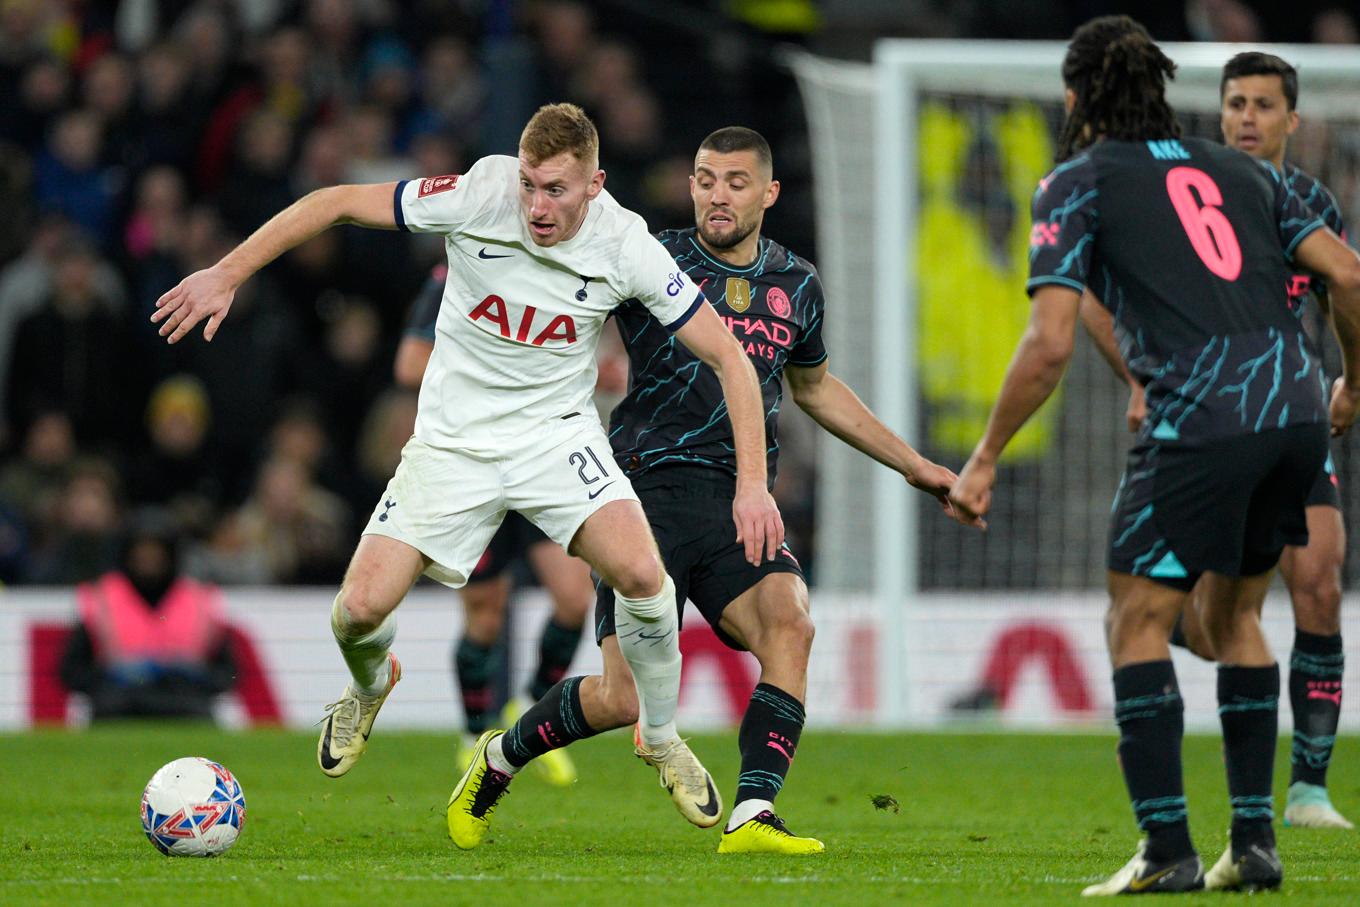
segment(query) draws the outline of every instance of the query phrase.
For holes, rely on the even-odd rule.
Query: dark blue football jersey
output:
[[[1123,356],[1132,374],[1145,386],[1149,412],[1142,431],[1160,441],[1188,444],[1327,419],[1322,364],[1288,303],[1289,263],[1298,244],[1325,222],[1306,207],[1273,167],[1212,141],[1186,139],[1142,142],[1102,141],[1060,165],[1041,181],[1033,201],[1029,290],[1048,284],[1091,289],[1112,313]]]
[[[1319,181],[1311,175],[1286,162],[1284,169],[1284,182],[1287,189],[1305,207],[1321,218],[1326,225],[1339,236],[1344,238],[1346,234],[1345,223],[1334,195]],[[1288,293],[1291,307],[1297,316],[1303,317],[1307,311],[1306,301],[1310,295],[1316,298],[1326,293],[1326,287],[1321,278],[1304,272],[1298,272],[1289,276]]]
[[[444,292],[448,266],[441,264],[433,268],[430,276],[411,305],[404,330],[405,334],[434,342],[436,334],[435,328]]]
[[[749,355],[760,383],[766,416],[768,478],[772,486],[777,466],[777,418],[782,398],[782,377],[785,366],[810,367],[827,359],[821,335],[825,300],[818,275],[812,264],[769,239],[761,237],[755,262],[746,268],[734,268],[707,254],[696,239],[696,228],[660,232],[657,237],[705,295]],[[634,300],[617,308],[614,313],[630,362],[629,390],[610,418],[610,439],[617,461],[632,476],[666,464],[706,465],[736,475],[733,435],[721,387],[717,376]]]

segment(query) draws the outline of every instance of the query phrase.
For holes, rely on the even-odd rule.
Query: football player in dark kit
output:
[[[1327,789],[1327,774],[1340,718],[1344,657],[1340,618],[1342,567],[1346,545],[1337,475],[1330,455],[1306,497],[1307,546],[1286,546],[1278,564],[1291,598],[1296,630],[1290,659],[1289,696],[1294,723],[1291,753],[1291,774],[1284,819],[1286,826],[1349,829],[1354,826],[1332,806]],[[1289,138],[1297,128],[1298,75],[1294,67],[1278,56],[1257,52],[1236,54],[1223,68],[1221,80],[1221,125],[1225,143],[1273,165],[1290,191],[1338,236],[1346,237],[1343,219],[1333,193],[1309,174],[1284,161]],[[1142,386],[1131,378],[1120,358],[1108,312],[1090,297],[1083,300],[1082,316],[1114,370],[1132,384],[1128,410],[1131,429],[1136,431],[1147,411]],[[1325,282],[1311,274],[1290,274],[1287,286],[1291,310],[1303,321],[1311,339],[1318,339],[1329,313]],[[1171,640],[1210,660],[1215,657],[1193,602],[1188,602]]]
[[[1288,686],[1294,723],[1290,777],[1285,816],[1286,824],[1305,827],[1350,828],[1354,826],[1334,809],[1328,796],[1326,778],[1340,717],[1344,654],[1340,623],[1341,575],[1346,539],[1335,470],[1330,455],[1306,500],[1309,541],[1305,547],[1286,547],[1279,564],[1291,597],[1296,626]],[[1226,143],[1272,164],[1291,191],[1333,231],[1344,238],[1346,229],[1334,195],[1315,178],[1284,160],[1288,138],[1297,126],[1298,75],[1294,68],[1278,57],[1261,53],[1236,54],[1224,67],[1222,79],[1222,127]],[[1289,291],[1294,314],[1314,324],[1324,324],[1328,314],[1328,297],[1325,281],[1308,274],[1290,274]]]
[[[669,338],[663,326],[633,302],[614,311],[630,361],[629,392],[611,416],[610,439],[616,459],[634,483],[677,591],[677,603],[690,599],[728,646],[753,652],[762,669],[739,732],[741,763],[735,805],[717,849],[721,852],[812,854],[825,849],[819,840],[792,835],[772,808],[795,755],[804,720],[807,665],[814,631],[806,586],[796,557],[785,547],[759,567],[748,563],[733,536],[729,501],[736,481],[731,432],[715,374]],[[878,420],[846,385],[829,373],[821,335],[824,314],[822,289],[814,266],[760,233],[764,213],[780,194],[768,143],[754,130],[730,126],[708,135],[697,152],[691,184],[697,227],[660,233],[661,242],[702,290],[746,350],[761,382],[766,412],[769,481],[773,484],[777,458],[777,418],[786,377],[795,402],[831,433],[901,474],[912,486],[936,497],[951,515],[945,496],[956,477],[950,470],[926,460]],[[596,609],[597,641],[615,634],[613,591],[601,584]]]
[[[1113,315],[1125,363],[1146,390],[1148,408],[1113,508],[1107,564],[1111,605],[1107,617],[1121,768],[1144,839],[1127,865],[1084,895],[1276,887],[1284,877],[1273,836],[1272,774],[1277,728],[1279,672],[1261,631],[1259,609],[1283,547],[1308,541],[1303,502],[1327,455],[1327,433],[1347,430],[1360,407],[1360,258],[1292,195],[1276,171],[1231,148],[1196,139],[1183,139],[1163,91],[1175,68],[1142,27],[1124,15],[1094,19],[1076,31],[1062,66],[1067,111],[1057,167],[1041,181],[1033,203],[1029,326],[1017,350],[983,436],[950,495],[956,507],[979,516],[988,510],[997,459],[1014,433],[1053,391],[1071,355],[1081,295],[1087,284]],[[1182,704],[1167,644],[1171,629],[1191,589],[1204,577],[1203,623],[1219,660],[1218,695],[1233,818],[1228,849],[1207,875],[1190,840],[1181,771]],[[1286,300],[1287,258],[1327,279],[1345,365],[1328,409],[1320,364]]]

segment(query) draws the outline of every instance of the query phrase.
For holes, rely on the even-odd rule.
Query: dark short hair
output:
[[[1274,75],[1279,77],[1289,111],[1296,108],[1298,96],[1298,77],[1297,70],[1283,59],[1272,54],[1252,51],[1240,53],[1232,57],[1223,67],[1220,85],[1220,100],[1225,96],[1227,82],[1231,79],[1257,75]]]
[[[744,151],[754,151],[760,164],[766,168],[772,169],[772,154],[769,144],[761,134],[754,130],[739,126],[731,126],[721,128],[709,134],[700,144],[700,150],[709,150],[722,154]]]

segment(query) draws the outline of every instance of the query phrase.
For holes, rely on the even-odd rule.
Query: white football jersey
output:
[[[446,234],[448,273],[436,327],[435,346],[420,389],[416,437],[427,444],[491,457],[522,444],[535,425],[577,413],[594,414],[595,354],[602,325],[612,310],[628,299],[639,299],[661,323],[677,331],[706,301],[699,290],[648,230],[642,218],[618,205],[606,192],[590,203],[577,235],[548,249],[534,245],[519,202],[519,162],[512,156],[486,156],[463,174],[402,181],[396,186],[394,214],[400,229]]]

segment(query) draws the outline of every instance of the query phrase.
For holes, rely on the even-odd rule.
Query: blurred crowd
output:
[[[1078,26],[1094,16],[1125,12],[1142,22],[1159,41],[1207,41],[1245,43],[1264,42],[1342,44],[1360,43],[1356,4],[1342,0],[1296,0],[1290,4],[1259,0],[1145,0],[1138,2],[1111,0],[968,0],[944,4],[950,12],[932,32],[958,36],[1006,39],[1064,39]],[[857,0],[827,0],[833,5]]]
[[[614,32],[583,3],[344,0],[121,0],[0,0],[0,302],[0,582],[66,585],[95,577],[115,564],[127,514],[146,504],[166,509],[181,528],[186,571],[214,583],[334,583],[413,426],[415,395],[393,389],[391,361],[409,303],[444,250],[439,237],[334,228],[286,255],[239,290],[227,325],[210,345],[196,335],[170,348],[147,321],[157,298],[185,275],[214,262],[272,214],[318,186],[459,172],[483,153],[512,153],[522,124],[541,102],[571,99],[588,108],[600,126],[609,190],[659,228],[693,223],[686,176],[697,139],[720,123],[694,103],[697,64],[680,71],[685,43]],[[718,106],[740,122],[742,106]],[[810,500],[811,482],[793,492]]]
[[[127,514],[144,504],[166,508],[181,529],[187,571],[220,583],[334,583],[412,428],[415,396],[393,388],[391,365],[408,305],[443,252],[440,238],[338,227],[295,249],[240,289],[227,326],[210,345],[197,336],[169,348],[147,321],[156,299],[188,273],[211,264],[269,216],[318,186],[460,172],[482,154],[512,152],[522,123],[544,101],[581,103],[599,124],[609,190],[658,230],[693,222],[686,182],[694,147],[713,128],[740,122],[770,137],[784,190],[766,232],[814,259],[808,157],[797,95],[769,53],[776,39],[831,48],[839,31],[860,22],[862,34],[985,34],[1009,15],[1028,21],[1007,35],[1061,37],[1099,3],[951,3],[917,0],[886,6],[847,0],[665,4],[547,0],[0,0],[0,310],[0,582],[66,584],[89,579],[114,564]],[[1165,5],[1168,36],[1246,40],[1272,36],[1270,16],[1239,0],[1193,0]],[[813,470],[808,426],[787,415],[778,496],[798,551],[812,554]],[[1355,11],[1324,3],[1306,17],[1316,40],[1355,41]],[[601,367],[617,395],[623,367],[615,357]]]

